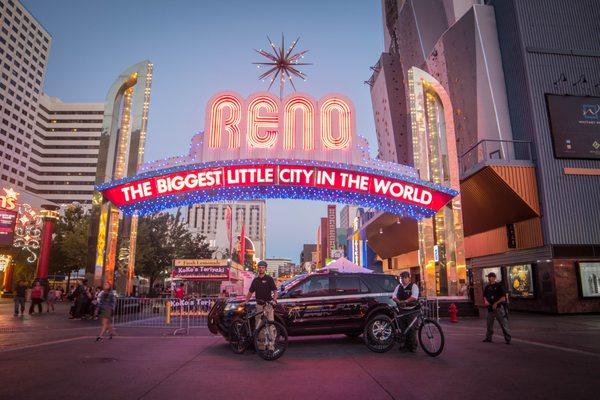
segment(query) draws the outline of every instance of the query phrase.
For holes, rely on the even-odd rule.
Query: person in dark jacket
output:
[[[102,327],[96,341],[101,341],[104,334],[108,332],[109,334],[109,339],[112,339],[114,334],[114,329],[112,325],[112,318],[116,305],[116,297],[109,282],[104,284],[102,292],[98,296],[98,302],[99,316],[101,320]]]
[[[73,295],[75,303],[74,315],[72,316],[76,319],[81,319],[87,311],[89,305],[91,301],[91,297],[89,289],[87,280],[85,278],[80,285],[76,288]]]
[[[23,317],[25,306],[27,287],[24,281],[20,280],[18,283],[16,290],[16,294],[14,298],[14,317],[19,316],[19,309],[20,311],[20,315]]]
[[[488,274],[488,283],[484,290],[484,304],[488,307],[487,322],[487,327],[486,336],[483,342],[492,342],[494,321],[497,320],[501,327],[506,344],[510,344],[511,338],[510,330],[509,330],[506,304],[506,292],[502,284],[496,281],[496,275],[493,271]]]

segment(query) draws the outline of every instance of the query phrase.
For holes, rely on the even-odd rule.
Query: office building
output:
[[[238,237],[241,233],[243,224],[245,237],[252,243],[255,257],[259,259],[265,259],[266,229],[266,201],[262,200],[242,201],[232,203],[222,203],[198,204],[182,208],[182,214],[189,230],[194,234],[199,234],[205,236],[216,257],[223,256],[230,247],[235,251]],[[228,207],[231,211],[230,224],[228,224]]]
[[[292,277],[295,271],[295,266],[291,259],[285,258],[268,258],[265,260],[267,263],[267,273],[273,277],[277,279],[281,277],[283,279],[288,279]]]
[[[0,182],[24,189],[27,184],[28,167],[34,163],[32,153],[38,151],[33,148],[34,132],[37,122],[38,106],[43,88],[47,64],[52,38],[43,26],[16,0],[0,0],[0,153]]]
[[[306,262],[312,262],[312,254],[315,250],[316,252],[317,245],[315,244],[304,244],[303,247],[302,251],[300,254],[300,263],[301,265],[305,263]]]
[[[42,94],[40,98],[30,160],[28,168],[26,190],[59,204],[68,204],[76,202],[86,206],[91,205],[94,187],[104,109],[104,103],[64,103],[60,99]]]
[[[340,211],[340,215],[339,228],[346,230],[352,227],[353,220],[356,216],[356,211],[357,213],[358,208],[357,206],[349,205],[344,205]],[[394,162],[398,162],[395,159]]]
[[[317,253],[318,261],[316,267],[319,268],[326,266],[328,257],[328,247],[329,243],[328,234],[329,228],[328,218],[324,217],[320,218],[320,222],[317,228]]]

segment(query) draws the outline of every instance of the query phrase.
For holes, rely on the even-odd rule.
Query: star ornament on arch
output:
[[[259,68],[265,67],[269,69],[258,77],[260,80],[271,79],[268,88],[269,92],[275,82],[279,81],[280,98],[283,98],[283,93],[285,89],[286,80],[289,82],[295,92],[296,88],[292,78],[297,78],[306,81],[307,75],[298,68],[299,67],[313,64],[300,61],[309,50],[300,51],[293,53],[301,37],[299,37],[286,49],[284,35],[282,34],[281,46],[277,47],[269,37],[267,36],[272,52],[261,49],[255,49],[256,52],[267,59],[267,61],[252,63]]]

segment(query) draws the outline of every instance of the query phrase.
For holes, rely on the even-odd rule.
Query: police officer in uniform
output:
[[[494,320],[498,320],[503,332],[506,344],[510,344],[511,337],[508,325],[506,296],[506,292],[502,284],[496,281],[496,275],[493,271],[487,275],[488,279],[488,283],[484,290],[484,304],[488,307],[487,320],[487,329],[486,336],[483,342],[492,342]]]
[[[277,300],[277,288],[272,276],[266,275],[267,263],[262,260],[258,262],[258,275],[252,282],[244,302],[244,306],[250,299],[254,293],[256,300],[256,309],[257,313],[264,312],[269,321],[274,321],[274,311],[273,307],[269,302]],[[256,324],[260,323],[260,316],[256,316],[255,323]],[[255,328],[259,328],[257,324]],[[273,336],[276,332],[272,332]]]
[[[392,296],[393,300],[397,303],[400,309],[409,309],[414,306],[419,297],[419,289],[417,285],[411,282],[410,273],[405,271],[400,274],[400,283],[396,288]],[[416,330],[413,326],[406,336],[404,346],[399,349],[402,351],[409,351],[414,353],[417,349]],[[403,330],[407,327],[410,322],[410,318],[400,318],[399,322]]]

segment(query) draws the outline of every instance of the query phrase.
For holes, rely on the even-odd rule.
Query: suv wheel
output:
[[[380,353],[387,352],[394,346],[395,338],[394,330],[392,322],[392,319],[385,315],[381,314],[372,318],[367,324],[364,330],[364,340],[367,347],[372,351]]]

